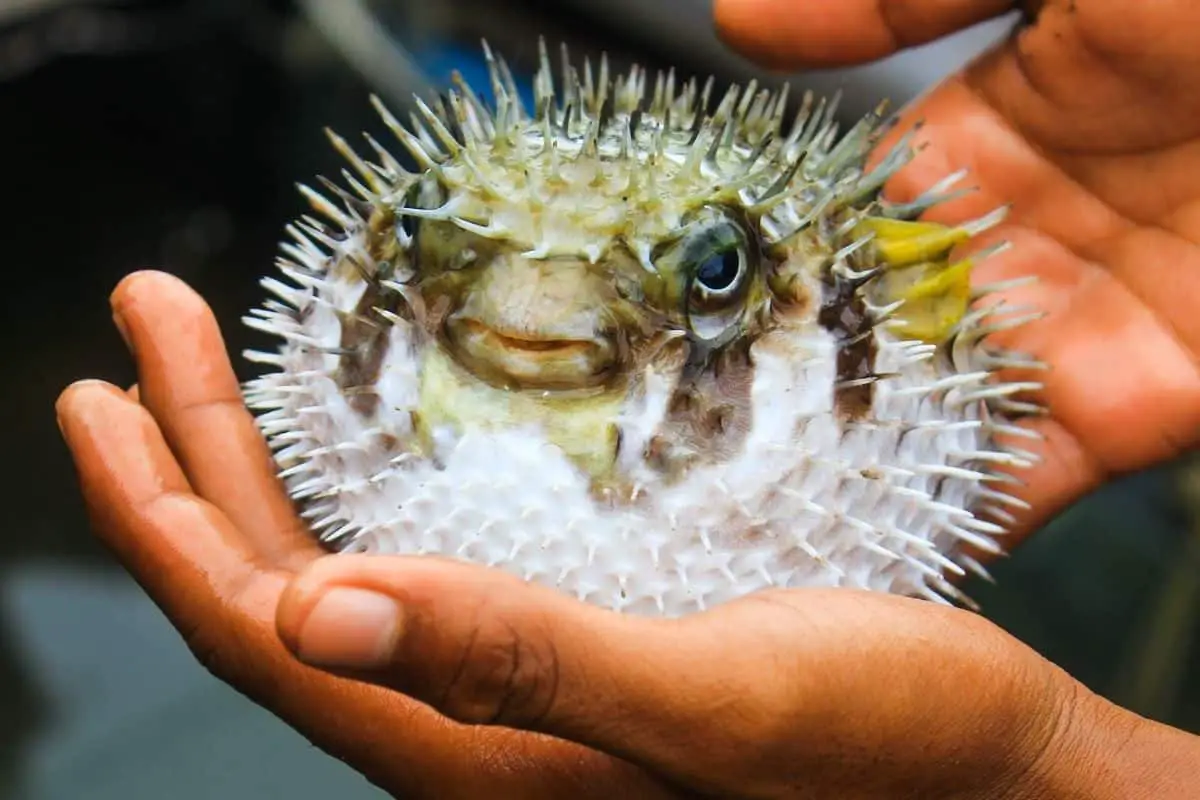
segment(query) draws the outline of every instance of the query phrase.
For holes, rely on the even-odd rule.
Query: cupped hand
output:
[[[499,572],[442,559],[324,555],[303,528],[276,479],[269,454],[242,401],[217,325],[204,301],[178,280],[160,273],[138,273],[122,282],[113,296],[114,316],[137,361],[139,384],[132,393],[93,380],[74,385],[58,401],[59,422],[75,460],[93,525],[212,672],[399,798],[457,798],[892,797],[1016,798],[1060,783],[1059,761],[1078,767],[1076,732],[1099,715],[1098,701],[1058,670],[979,616],[915,600],[838,590],[766,593],[679,621],[639,619],[599,609]]]
[[[1025,0],[715,0],[717,27],[726,42],[749,57],[772,68],[829,67],[877,59],[1020,7],[1027,19],[1011,37],[906,109],[892,139],[924,120],[917,141],[921,155],[887,187],[892,199],[910,200],[950,174],[966,168],[976,192],[929,213],[931,218],[959,221],[1011,203],[1008,223],[990,232],[982,246],[1006,239],[1013,247],[981,264],[978,283],[1037,275],[1039,284],[1001,294],[1008,301],[1042,310],[1046,318],[993,338],[1005,345],[1038,356],[1050,370],[1022,377],[1042,382],[1050,416],[1029,425],[1046,437],[1036,448],[1044,460],[1035,470],[1021,473],[1026,486],[1015,492],[1033,506],[1015,525],[1010,544],[1103,481],[1191,451],[1200,443],[1200,147],[1200,53],[1195,32],[1200,26],[1200,5],[1192,0]]]
[[[588,606],[544,586],[527,584],[506,573],[438,558],[358,555],[324,559],[307,569],[284,591],[277,617],[280,639],[304,662],[419,699],[458,721],[551,734],[634,763],[678,788],[678,797],[870,800],[1058,800],[1181,800],[1193,796],[1200,739],[1144,720],[1107,703],[988,621],[970,612],[914,599],[843,589],[763,592],[681,619],[644,618]]]

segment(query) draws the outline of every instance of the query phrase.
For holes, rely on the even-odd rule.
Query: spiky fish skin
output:
[[[385,122],[422,168],[412,174],[372,139],[380,164],[367,164],[333,135],[356,172],[345,176],[356,196],[331,186],[337,201],[304,189],[323,222],[308,218],[294,225],[279,266],[287,280],[264,279],[274,298],[246,322],[284,339],[278,351],[246,354],[275,370],[249,383],[246,393],[287,485],[313,532],[341,552],[443,554],[495,566],[590,602],[632,613],[678,616],[767,588],[840,586],[927,597],[965,599],[947,578],[981,568],[967,550],[997,551],[1012,470],[1028,466],[1030,455],[999,446],[998,434],[1021,435],[1013,419],[1032,407],[1016,398],[1036,385],[995,380],[998,367],[1036,365],[1036,361],[987,346],[987,333],[1008,326],[968,283],[973,260],[951,262],[950,251],[1002,219],[1002,212],[952,229],[911,220],[948,196],[948,182],[906,207],[883,202],[879,190],[912,156],[907,136],[870,171],[865,160],[887,125],[875,114],[838,138],[832,106],[805,101],[789,133],[784,131],[785,95],[735,89],[709,114],[707,92],[660,75],[647,106],[645,73],[636,69],[612,82],[603,63],[596,81],[588,64],[581,81],[564,59],[562,99],[556,96],[544,48],[532,113],[522,108],[506,66],[488,51],[496,109],[486,109],[468,86],[406,128],[377,102]],[[716,209],[719,225],[745,226],[759,261],[743,253],[739,275],[756,270],[758,295],[706,318],[656,311],[657,337],[613,405],[538,406],[551,393],[486,383],[432,331],[446,315],[422,270],[419,225],[433,224],[465,265],[492,251],[556,286],[547,271],[572,269],[613,282],[644,269],[647,286],[659,286],[660,252],[699,210]],[[696,428],[671,428],[687,369],[699,375],[684,405],[735,392],[735,435],[717,425],[726,444],[697,458]],[[593,460],[608,433],[614,434],[611,463]],[[742,379],[731,391],[717,377],[721,369]],[[530,298],[526,315],[544,314],[537,298]],[[707,353],[697,373],[690,355]]]

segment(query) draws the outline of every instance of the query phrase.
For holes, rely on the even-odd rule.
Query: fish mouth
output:
[[[596,336],[588,339],[541,336],[499,330],[471,317],[452,316],[445,323],[445,340],[451,353],[459,363],[485,381],[500,387],[561,391],[595,388],[608,382],[616,367],[617,348],[611,338]]]

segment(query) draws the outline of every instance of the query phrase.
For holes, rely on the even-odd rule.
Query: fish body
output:
[[[612,77],[606,62],[576,70],[566,58],[557,82],[543,43],[532,108],[525,108],[506,64],[484,48],[491,68],[491,106],[466,84],[403,124],[376,100],[382,119],[417,166],[412,170],[369,135],[370,163],[334,133],[330,139],[349,162],[344,184],[322,194],[302,186],[317,215],[291,225],[276,276],[262,281],[273,297],[246,322],[283,340],[277,350],[247,355],[272,369],[246,388],[291,494],[315,534],[337,551],[441,555],[497,566],[593,603],[633,613],[679,616],[770,587],[843,586],[944,599],[962,597],[949,578],[981,567],[970,554],[998,549],[1013,471],[1029,465],[1030,455],[998,444],[998,437],[1019,436],[1030,384],[996,379],[997,370],[1036,362],[986,343],[1003,311],[970,283],[973,266],[988,254],[961,255],[974,237],[1002,221],[1004,209],[955,227],[920,220],[925,210],[953,195],[949,180],[905,206],[884,200],[880,189],[913,156],[909,134],[868,167],[868,157],[890,125],[881,109],[839,135],[832,104],[806,97],[788,126],[786,93],[734,87],[715,103],[710,86],[638,70]]]

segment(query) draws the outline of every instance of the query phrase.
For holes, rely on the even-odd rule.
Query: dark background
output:
[[[618,64],[632,60],[736,80],[753,73],[723,50],[712,34],[706,0],[642,3],[629,0],[547,2],[447,0],[422,11],[418,2],[383,0],[369,4],[394,48],[412,60],[411,74],[341,29],[351,0],[207,0],[147,2],[0,0],[0,154],[3,177],[0,222],[0,314],[8,379],[0,396],[5,476],[0,486],[7,527],[0,541],[0,797],[62,799],[376,797],[370,786],[196,667],[176,635],[88,533],[69,460],[53,423],[53,397],[71,380],[92,376],[129,384],[134,373],[110,321],[106,296],[123,274],[141,267],[165,268],[189,281],[212,303],[236,354],[252,340],[237,318],[261,299],[257,279],[270,269],[282,223],[302,209],[292,183],[340,167],[319,132],[328,123],[347,134],[379,128],[365,99],[374,90],[401,107],[411,91],[444,81],[451,66],[478,75],[477,41],[481,35],[526,70],[539,33],[569,42],[577,56],[607,50]],[[1155,718],[1200,732],[1200,648],[1192,646],[1200,625],[1200,512],[1183,503],[1180,464],[1123,480],[1081,503],[994,570],[999,584],[969,586],[986,614],[1102,693]],[[903,102],[1005,31],[1002,22],[869,68],[794,77],[798,86],[846,89],[850,116],[886,95]]]

